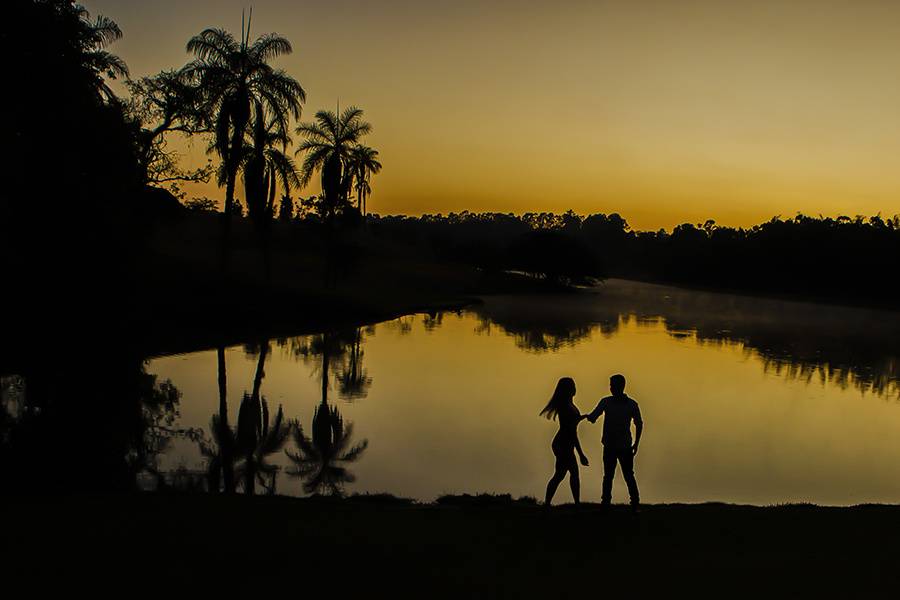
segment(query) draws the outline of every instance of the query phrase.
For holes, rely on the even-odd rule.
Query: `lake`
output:
[[[900,503],[900,313],[692,291],[657,285],[612,280],[579,294],[487,297],[483,304],[464,311],[414,315],[363,327],[290,338],[261,340],[223,350],[228,420],[234,428],[244,393],[252,396],[255,385],[269,409],[269,423],[281,406],[284,422],[296,420],[302,433],[265,457],[255,490],[297,495],[315,492],[386,493],[428,501],[445,494],[491,492],[541,498],[554,464],[549,444],[557,425],[538,416],[560,376],[574,377],[577,387],[576,405],[586,413],[607,393],[609,375],[625,374],[628,394],[640,403],[646,426],[635,468],[644,503],[717,501],[760,504],[799,502],[840,505],[874,502]],[[197,475],[207,468],[201,445],[213,456],[219,446],[211,432],[211,417],[220,411],[218,351],[213,350],[151,359],[144,368],[160,382],[169,380],[181,394],[172,428],[192,432],[173,441],[159,460],[160,471]],[[602,467],[601,424],[581,423],[578,433],[592,466],[582,469],[582,500],[599,501]],[[613,502],[627,501],[624,483],[617,473]],[[556,503],[571,501],[566,482],[557,493]]]

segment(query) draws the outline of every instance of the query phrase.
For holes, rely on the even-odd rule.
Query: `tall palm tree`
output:
[[[349,107],[342,112],[321,110],[316,113],[314,122],[301,123],[295,131],[305,138],[295,154],[305,154],[300,173],[300,181],[303,186],[307,185],[316,171],[320,171],[325,204],[325,214],[327,219],[331,219],[346,198],[344,170],[349,161],[352,148],[356,145],[361,137],[369,133],[372,129],[370,124],[362,120],[363,110],[356,107]]]
[[[266,113],[280,119],[299,118],[302,103],[305,99],[305,92],[300,83],[283,71],[268,64],[273,58],[293,52],[288,39],[273,33],[264,35],[249,44],[249,23],[239,42],[227,31],[216,28],[206,29],[188,41],[187,50],[197,58],[184,67],[184,71],[204,92],[203,101],[206,115],[214,132],[212,148],[221,158],[224,166],[220,183],[226,186],[225,215],[231,214],[237,173],[245,156],[244,151],[245,134],[254,105],[262,105]]]
[[[381,171],[382,166],[378,159],[378,151],[363,145],[356,145],[351,151],[349,161],[349,170],[354,181],[357,195],[357,206],[363,216],[366,216],[366,197],[371,194],[370,178],[372,174],[376,174]]]
[[[267,116],[264,107],[261,103],[256,103],[250,137],[243,165],[245,196],[250,216],[260,224],[266,223],[274,217],[274,202],[279,182],[285,195],[300,184],[297,168],[292,157],[288,155],[287,148],[292,143],[287,130],[287,123],[277,115]]]

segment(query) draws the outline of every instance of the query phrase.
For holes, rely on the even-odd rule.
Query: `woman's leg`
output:
[[[549,507],[559,485],[564,478],[566,473],[566,471],[557,467],[553,475],[547,485],[545,497],[545,507]]]
[[[577,465],[572,465],[569,471],[569,478],[570,486],[574,502],[577,507],[580,503],[580,480],[579,471]]]

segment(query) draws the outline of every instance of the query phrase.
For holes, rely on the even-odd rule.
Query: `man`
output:
[[[610,390],[612,395],[601,399],[597,406],[587,417],[590,422],[594,424],[601,414],[605,414],[603,426],[602,441],[604,447],[603,458],[603,475],[601,505],[608,506],[611,502],[612,484],[617,464],[620,464],[629,491],[632,508],[637,511],[639,504],[639,492],[633,469],[634,457],[637,453],[642,433],[643,423],[638,403],[624,393],[626,381],[623,375],[617,374],[610,377]],[[631,424],[633,420],[635,427],[635,439],[632,445]]]

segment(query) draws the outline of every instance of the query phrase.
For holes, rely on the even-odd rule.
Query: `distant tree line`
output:
[[[619,214],[595,214],[584,217],[569,211],[563,214],[543,213],[512,214],[467,212],[415,217],[370,215],[371,230],[425,248],[440,258],[469,264],[488,270],[519,270],[568,280],[608,276],[762,293],[786,294],[839,301],[870,303],[898,307],[900,244],[900,217],[813,217],[802,215],[787,219],[778,217],[748,228],[723,227],[710,220],[700,224],[682,224],[670,231],[634,231]],[[546,264],[557,263],[555,274]]]

